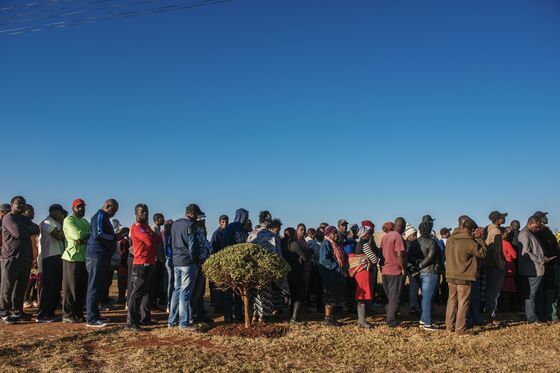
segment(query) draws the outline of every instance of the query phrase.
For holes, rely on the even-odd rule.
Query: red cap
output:
[[[85,201],[83,199],[77,198],[79,199],[75,199],[72,203],[72,207],[75,207],[83,204],[84,205],[85,205]]]
[[[367,227],[371,229],[376,227],[375,226],[374,223],[368,220],[365,220],[361,222],[361,224],[363,227]]]

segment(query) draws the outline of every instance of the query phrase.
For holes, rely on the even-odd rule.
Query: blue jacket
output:
[[[248,234],[245,230],[244,226],[249,216],[249,212],[244,209],[237,209],[235,217],[234,222],[230,223],[224,230],[222,237],[222,246],[220,250],[228,246],[232,245],[247,242]]]
[[[173,265],[176,266],[188,266],[194,264],[199,264],[200,260],[200,244],[197,238],[197,232],[198,228],[195,221],[185,218],[181,218],[174,222],[171,228],[171,242]]]
[[[117,245],[116,236],[108,215],[102,210],[98,210],[96,214],[91,218],[90,225],[90,231],[91,233],[87,245],[86,252],[86,256],[101,256],[112,257],[116,251]]]
[[[322,243],[320,248],[319,259],[319,268],[323,277],[327,276],[327,277],[331,278],[344,277],[344,272],[340,267],[336,258],[332,247],[329,241],[326,238]]]
[[[223,233],[225,229],[219,228],[213,233],[213,234],[210,242],[212,247],[212,251],[211,254],[217,252],[223,248],[222,243],[222,239]]]

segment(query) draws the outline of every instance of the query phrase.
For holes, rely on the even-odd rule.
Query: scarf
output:
[[[339,266],[342,270],[344,272],[346,272],[347,268],[347,261],[346,254],[342,248],[336,242],[327,237],[324,238],[330,243]]]

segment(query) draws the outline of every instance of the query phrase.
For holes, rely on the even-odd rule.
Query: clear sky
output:
[[[455,226],[457,215],[470,214],[482,225],[492,209],[504,210],[523,222],[536,210],[549,211],[552,228],[560,226],[559,182],[560,98],[560,3],[554,0],[456,1],[236,0],[223,4],[0,38],[0,123],[3,153],[0,199],[7,202],[15,194],[23,194],[37,209],[37,220],[46,216],[49,203],[60,203],[68,207],[76,196],[86,199],[89,218],[106,198],[114,197],[122,204],[117,216],[124,224],[133,221],[133,206],[141,201],[170,218],[180,218],[187,204],[196,201],[207,214],[211,230],[221,213],[233,216],[237,207],[248,208],[255,223],[259,209],[268,209],[288,226],[303,222],[311,226],[344,218],[354,223],[368,217],[378,225],[401,215],[416,225],[426,212],[436,217],[436,228]]]

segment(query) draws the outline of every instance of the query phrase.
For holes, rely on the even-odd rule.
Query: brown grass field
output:
[[[124,330],[125,310],[108,313],[109,318],[118,324],[103,330],[86,329],[83,325],[49,324],[40,325],[30,322],[12,326],[0,325],[0,372],[198,372],[202,371],[213,372],[304,371],[315,372],[423,371],[446,372],[450,371],[503,372],[560,372],[560,324],[533,326],[526,325],[516,316],[502,328],[486,329],[470,336],[454,336],[441,329],[431,333],[419,329],[403,309],[403,329],[391,330],[384,326],[382,314],[368,319],[376,324],[372,330],[366,331],[357,328],[355,318],[349,316],[340,318],[346,324],[340,328],[327,328],[322,325],[320,314],[307,314],[303,325],[291,326],[280,318],[275,324],[287,328],[287,333],[277,339],[212,336],[211,328],[220,325],[219,319],[204,332],[198,333],[167,329],[163,312],[154,316],[161,324],[144,333],[134,333]],[[436,319],[442,320],[442,308],[437,308]]]

